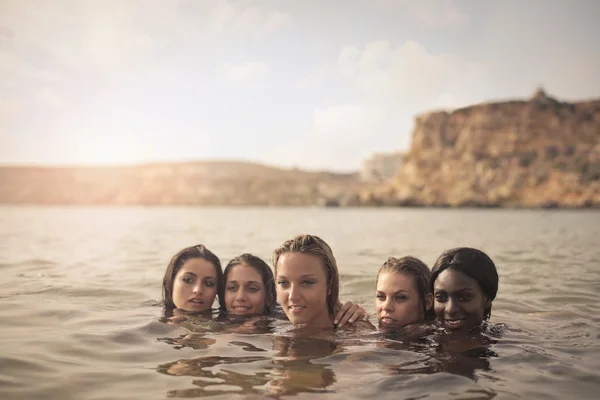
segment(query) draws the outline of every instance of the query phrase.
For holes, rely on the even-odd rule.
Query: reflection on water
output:
[[[0,207],[0,356],[0,399],[162,399],[170,397],[253,398],[329,397],[334,398],[486,399],[491,398],[595,399],[600,391],[600,307],[596,297],[600,289],[600,213],[591,211],[341,209],[98,208]],[[464,245],[481,248],[493,257],[500,275],[499,297],[494,301],[491,329],[465,339],[445,335],[430,327],[418,331],[355,333],[343,330],[328,336],[307,337],[292,331],[283,319],[224,319],[217,316],[163,315],[159,300],[164,269],[174,251],[190,243],[205,242],[224,262],[248,250],[265,259],[282,240],[300,232],[317,233],[331,244],[340,266],[342,299],[353,300],[373,312],[376,270],[388,256],[416,255],[430,265],[443,249]]]
[[[479,332],[468,335],[447,334],[431,325],[411,331],[387,332],[375,332],[365,336],[347,332],[337,332],[333,334],[309,335],[287,329],[273,329],[272,320],[265,318],[244,320],[223,320],[221,333],[187,334],[173,338],[158,339],[176,349],[187,347],[205,353],[211,353],[210,347],[220,343],[229,348],[227,356],[207,354],[199,357],[180,359],[159,365],[157,371],[162,374],[181,377],[193,377],[192,388],[173,390],[168,393],[171,397],[186,397],[207,396],[225,392],[236,392],[276,397],[306,393],[336,393],[336,371],[355,376],[358,371],[379,377],[382,385],[402,386],[404,381],[394,377],[410,375],[419,376],[443,373],[464,377],[476,382],[482,374],[491,371],[490,360],[499,356],[492,348],[501,337],[502,327],[495,326],[483,333]],[[230,333],[239,333],[239,327],[245,327],[242,335]],[[270,326],[266,332],[264,326]]]
[[[335,353],[339,346],[334,340],[308,336],[271,334],[266,337],[271,345],[269,349],[259,347],[251,342],[242,340],[230,340],[227,344],[238,348],[244,352],[248,352],[253,355],[225,356],[210,355],[188,359],[180,359],[159,365],[157,369],[159,373],[176,376],[186,376],[195,378],[192,382],[194,388],[169,392],[169,396],[182,397],[208,395],[224,391],[239,391],[244,393],[267,394],[271,396],[291,395],[301,393],[323,393],[336,381],[334,372],[325,364],[312,362]],[[187,345],[196,350],[205,350],[227,336],[207,337],[201,334],[191,334],[176,338],[164,338],[160,340],[179,349]]]

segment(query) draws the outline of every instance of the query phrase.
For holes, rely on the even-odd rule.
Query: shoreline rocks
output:
[[[529,101],[514,101],[476,105],[449,112],[439,111],[417,116],[410,150],[394,178],[374,188],[363,190],[361,197],[383,203],[397,203],[401,205],[439,207],[575,208],[600,208],[600,100],[569,103],[555,100],[540,89]]]

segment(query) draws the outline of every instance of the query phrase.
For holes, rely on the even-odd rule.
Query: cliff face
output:
[[[411,148],[397,174],[390,182],[361,193],[361,200],[365,202],[402,205],[451,206],[600,207],[600,100],[572,103],[559,102],[539,90],[530,100],[482,104],[457,110],[451,113],[439,112],[424,114],[416,119]]]
[[[324,172],[309,172],[293,169],[281,169],[253,163],[235,162],[210,162],[169,164],[156,164],[122,167],[84,167],[76,168],[38,167],[0,167],[0,204],[98,205],[296,205],[300,206],[329,204],[331,198],[341,198],[348,190],[355,190],[359,184],[359,176],[352,174],[336,174]]]
[[[539,91],[530,100],[481,104],[450,112],[433,112],[417,117],[410,151],[402,157],[398,172],[392,179],[384,182],[361,182],[357,174],[339,174],[275,168],[258,164],[239,162],[209,162],[143,165],[127,167],[54,168],[50,167],[0,167],[0,204],[161,205],[328,205],[380,205],[518,207],[600,207],[600,100],[572,103],[560,102]]]

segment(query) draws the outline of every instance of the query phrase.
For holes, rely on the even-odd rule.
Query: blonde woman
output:
[[[277,298],[290,322],[297,328],[304,328],[314,330],[333,330],[337,325],[335,320],[339,305],[339,277],[337,263],[330,246],[319,237],[312,235],[299,235],[286,241],[273,252]],[[355,326],[373,329],[372,325],[365,321],[356,321]]]

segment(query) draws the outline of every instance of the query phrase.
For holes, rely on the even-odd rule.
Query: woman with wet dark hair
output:
[[[232,259],[227,265],[224,272],[224,279],[225,283],[220,293],[219,291],[219,297],[224,299],[225,310],[228,314],[235,315],[270,315],[275,308],[276,296],[274,278],[271,268],[260,258],[249,253],[245,253]]]
[[[437,318],[447,330],[467,332],[480,326],[484,320],[490,319],[492,303],[496,296],[498,288],[498,276],[495,264],[484,252],[473,248],[461,247],[445,251],[435,262],[431,275],[431,287],[434,297],[434,310]]]
[[[198,314],[211,314],[214,301],[218,294],[219,310],[232,315],[271,315],[276,309],[276,294],[273,273],[270,267],[259,257],[246,253],[232,259],[223,273],[219,258],[203,245],[186,247],[173,256],[165,271],[162,288],[165,314],[170,314],[175,310]],[[340,320],[340,325],[363,318],[366,314],[364,309],[350,302],[338,305],[336,318]]]
[[[163,279],[163,296],[165,312],[170,313],[176,309],[183,311],[195,313],[211,313],[214,300],[223,284],[223,277],[220,259],[203,245],[199,244],[194,246],[184,248],[174,255],[167,267]],[[223,297],[219,296],[220,308],[225,309]]]

